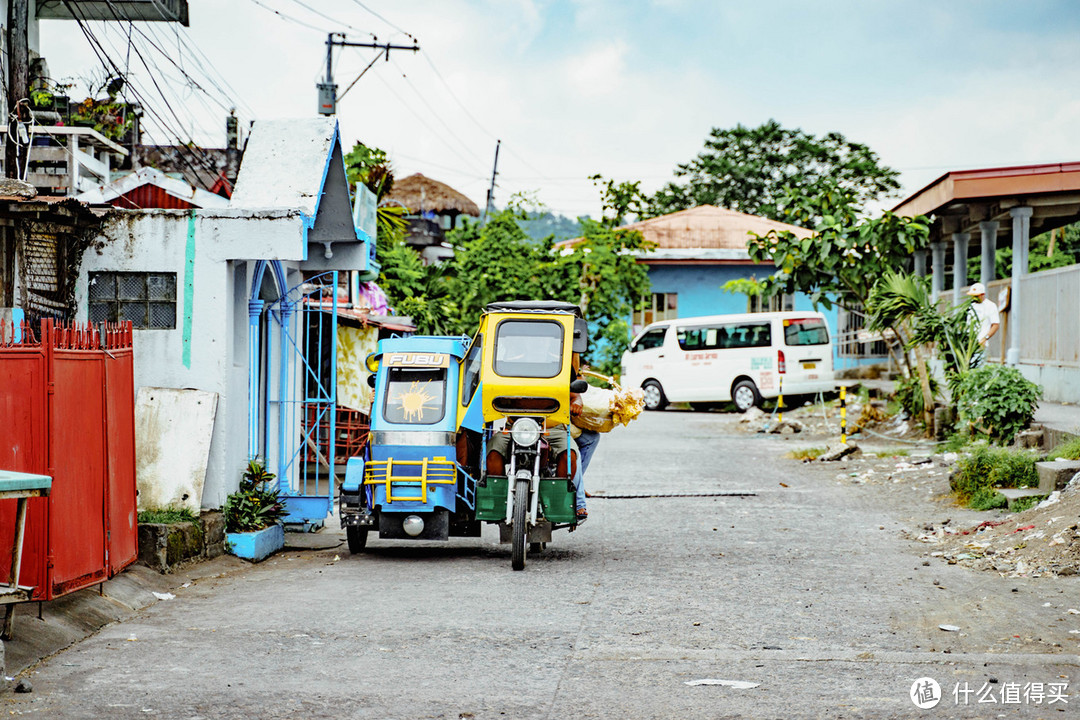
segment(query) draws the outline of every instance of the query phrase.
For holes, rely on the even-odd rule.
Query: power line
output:
[[[425,106],[430,110],[432,114],[453,138],[459,142],[478,162],[484,162],[468,146],[446,123],[442,118],[442,114],[433,107],[419,90],[415,86],[408,77],[404,71],[400,68],[396,62],[391,60],[391,62],[401,75],[401,76]]]
[[[301,25],[310,29],[316,30],[322,33],[326,33],[327,30],[303,21],[282,12],[265,4],[259,0],[250,0],[255,4],[264,9],[275,14],[281,19]]]
[[[430,52],[425,49],[425,59],[444,87],[450,96],[463,112],[478,128],[492,139],[497,139],[495,135],[488,130],[471,112],[466,105],[462,102],[448,82],[435,65],[430,56]],[[508,144],[506,149],[509,154],[513,156],[528,168],[542,177],[545,177],[544,173],[532,165],[514,150],[512,144]]]
[[[495,135],[485,128],[472,114],[464,103],[460,100],[444,77],[434,64],[430,56],[430,52],[425,49],[424,56],[426,61],[442,83],[453,100],[463,111],[470,120],[483,132],[488,135],[491,139],[495,139]]]
[[[338,25],[343,26],[361,33],[369,34],[373,39],[377,39],[374,34],[343,22],[330,16],[300,0],[292,0],[297,4],[315,14]]]
[[[255,116],[254,110],[231,85],[185,29],[186,39],[182,38],[180,32],[181,24],[172,21],[159,4],[160,0],[151,0],[152,5],[160,17],[167,22],[167,26],[172,28],[177,44],[177,53],[182,62],[183,56],[181,48],[182,43],[188,50],[190,56],[192,48],[195,52],[192,59],[206,80],[233,106],[241,104],[250,115]],[[209,72],[198,56],[202,57],[229,90],[227,93]],[[150,31],[162,46],[166,43],[159,38],[154,27],[154,23],[150,23],[148,27]],[[158,50],[167,55],[159,46]]]
[[[225,103],[214,97],[193,77],[181,66],[181,64],[162,48],[144,32],[140,28],[135,28],[136,32],[153,48],[160,54],[174,67],[179,71],[186,85],[200,92],[217,105],[223,110],[227,111],[231,106],[228,102],[227,96]],[[177,53],[177,57],[182,59],[182,53]],[[155,70],[159,67],[155,64]],[[131,45],[129,43],[129,53]]]
[[[156,77],[159,74],[164,77],[168,77],[159,67],[156,63],[153,63],[154,69],[150,69],[150,64],[138,47],[131,43],[128,47],[129,54],[133,48],[142,65],[147,71],[154,86],[160,96],[171,114],[179,126],[182,131],[184,128],[184,123],[174,109],[164,91],[158,83]],[[202,155],[198,159],[202,160],[211,175],[216,175],[218,172],[217,168]],[[120,18],[118,14],[115,6],[111,0],[105,0],[114,18],[119,22]],[[108,29],[108,21],[103,21],[103,34],[107,35]],[[189,88],[194,81],[188,74],[180,70],[190,82],[188,84]],[[182,103],[184,99],[173,91],[173,96],[177,101]],[[194,144],[193,139],[190,132],[187,137],[193,146]],[[151,42],[154,47],[164,54],[165,54],[157,45]],[[195,87],[202,90],[201,86],[194,82]],[[139,31],[148,42],[149,40],[145,34]],[[180,139],[180,133],[176,133],[178,142]],[[128,81],[128,75],[124,74],[125,81]],[[203,103],[204,108],[209,112],[209,108]],[[210,98],[209,94],[204,90],[202,91]],[[169,58],[170,62],[176,63]],[[153,111],[152,107],[147,109]],[[201,97],[198,101],[202,102]],[[164,126],[169,130],[168,126]],[[161,121],[159,116],[159,123]]]
[[[445,146],[475,172],[477,172],[476,168],[471,165],[471,161],[466,158],[451,145],[444,140],[441,136],[421,115],[390,86],[382,76],[376,75],[377,78],[382,82],[389,92],[419,120],[434,136],[440,139]]]
[[[407,155],[397,152],[392,152],[393,158],[400,158],[443,170],[474,180],[486,182],[487,176],[477,175],[462,171],[460,168],[456,168],[431,162],[424,158],[419,158]]]
[[[93,52],[106,70],[110,67],[120,76],[120,69],[105,50],[101,42],[93,33],[87,25],[85,17],[77,13],[69,0],[62,0],[89,43]],[[146,113],[151,113],[163,129],[171,132],[175,132],[153,107],[147,103],[135,86],[129,82],[127,85]],[[200,174],[183,153],[178,153],[180,159],[184,162],[197,178]],[[197,160],[201,160],[209,167],[211,175],[217,175],[217,169],[208,163],[205,157],[197,157],[193,156]],[[168,107],[168,100],[163,97],[163,99]],[[178,141],[179,134],[175,133]]]
[[[388,20],[384,17],[370,8],[359,0],[353,0],[353,2],[367,12],[399,32],[414,40],[416,40],[415,36],[414,36]]]
[[[335,102],[342,100],[344,97],[363,76],[378,60],[382,53],[376,54],[376,55],[363,69],[336,98]]]

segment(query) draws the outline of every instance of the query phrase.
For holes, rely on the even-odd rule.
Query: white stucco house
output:
[[[210,435],[205,478],[198,504],[217,509],[237,486],[248,457],[260,457],[280,477],[293,521],[322,522],[334,488],[326,457],[321,457],[318,434],[332,431],[334,410],[334,328],[336,307],[347,306],[350,288],[379,274],[374,257],[374,228],[371,197],[353,202],[348,188],[338,123],[331,118],[255,122],[229,206],[170,210],[109,210],[101,232],[84,255],[76,287],[77,316],[92,322],[131,320],[135,326],[135,388],[193,389],[216,395],[216,410]],[[170,417],[151,417],[159,428],[158,447],[183,446],[198,429],[185,425],[192,416],[173,406]],[[154,459],[138,457],[140,469]]]

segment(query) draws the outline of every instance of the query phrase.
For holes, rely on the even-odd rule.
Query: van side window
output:
[[[677,339],[682,350],[688,351],[723,348],[722,342],[724,335],[724,329],[716,327],[701,327],[697,328],[678,328]]]
[[[632,352],[636,352],[662,347],[667,328],[664,328],[658,328],[650,330],[640,337],[634,344],[631,349]]]
[[[727,348],[738,348],[767,347],[771,345],[771,324],[767,322],[748,322],[744,323],[734,324],[724,326],[720,329],[722,333],[726,333],[726,339],[721,346]]]

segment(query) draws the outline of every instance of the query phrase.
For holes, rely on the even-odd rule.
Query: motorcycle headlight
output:
[[[511,431],[511,437],[518,446],[528,447],[536,444],[539,439],[541,431],[538,423],[534,420],[530,418],[520,418],[514,422]]]

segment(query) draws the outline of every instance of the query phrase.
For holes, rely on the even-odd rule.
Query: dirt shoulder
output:
[[[958,505],[949,488],[949,477],[962,455],[950,452],[936,452],[941,445],[925,443],[903,418],[882,419],[871,426],[875,434],[857,433],[847,443],[859,450],[837,461],[805,460],[805,470],[829,475],[840,485],[863,486],[874,493],[904,524],[903,537],[926,546],[931,557],[1008,577],[1041,577],[1080,575],[1080,479],[1035,507],[1018,513],[1006,510],[975,511]],[[837,407],[806,406],[785,413],[782,426],[777,415],[732,416],[731,423],[740,432],[778,431],[790,445],[793,463],[803,454],[817,455],[823,448],[839,448],[839,412]],[[864,408],[858,403],[848,407],[852,430]]]

